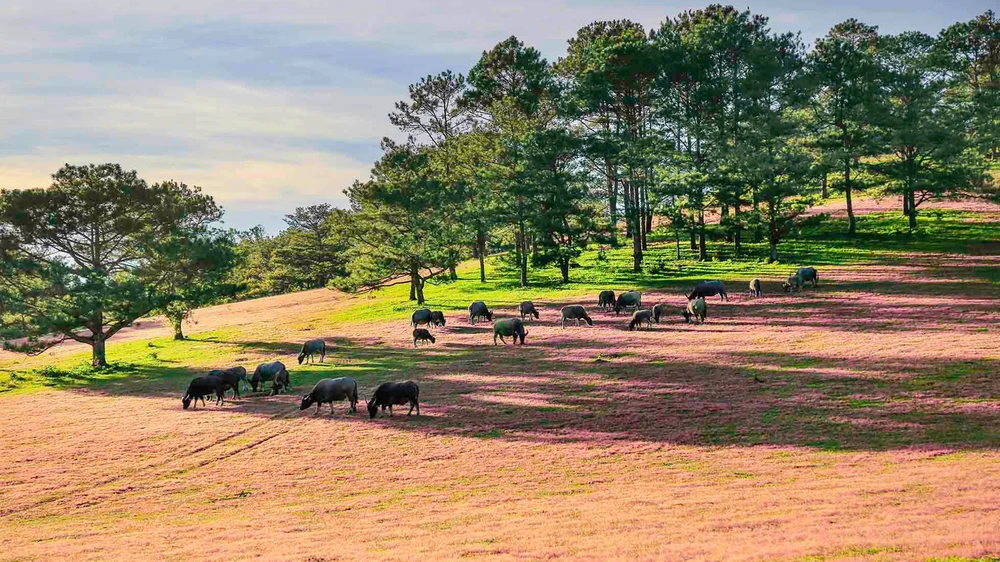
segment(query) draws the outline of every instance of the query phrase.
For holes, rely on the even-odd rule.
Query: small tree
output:
[[[579,256],[592,240],[599,237],[605,231],[599,225],[599,209],[586,201],[587,187],[574,169],[575,156],[578,152],[579,143],[564,128],[538,132],[527,145],[525,167],[520,182],[533,192],[533,210],[529,220],[533,231],[538,233],[538,251],[532,255],[533,266],[554,263],[560,268],[562,283],[570,283],[569,270],[571,261]]]
[[[853,209],[853,195],[857,182],[855,177],[860,159],[879,152],[871,142],[874,131],[872,121],[878,110],[876,106],[880,98],[877,67],[875,60],[879,39],[876,27],[867,25],[854,19],[850,19],[834,26],[826,36],[816,41],[815,49],[808,56],[810,73],[818,91],[813,102],[813,126],[816,132],[816,144],[825,155],[822,161],[837,160],[842,176],[840,187],[845,194],[850,235],[856,234],[856,221]]]
[[[187,252],[187,267],[194,267],[200,271],[201,275],[193,277],[182,271],[170,268],[169,264],[163,264],[162,269],[171,273],[165,280],[176,297],[165,306],[162,311],[174,329],[174,340],[181,340],[185,338],[183,331],[183,322],[189,318],[194,309],[234,297],[239,287],[228,282],[229,274],[233,266],[235,258],[231,233],[217,232],[190,242]]]
[[[0,196],[0,277],[4,298],[0,305],[0,335],[8,348],[35,354],[68,338],[92,346],[92,366],[106,366],[106,341],[139,318],[180,298],[175,289],[180,281],[197,279],[209,265],[193,258],[192,250],[206,235],[209,224],[222,218],[222,210],[197,188],[171,181],[149,186],[135,171],[126,171],[116,164],[65,166],[56,173],[49,189],[3,190]]]
[[[885,38],[879,56],[888,103],[878,117],[884,143],[891,152],[873,165],[873,169],[887,180],[889,191],[903,196],[903,212],[908,216],[910,229],[916,229],[918,208],[925,201],[968,192],[985,179],[981,157],[975,150],[966,132],[966,124],[970,117],[965,107],[945,95],[946,89],[942,74],[932,63],[934,39],[918,31]]]
[[[937,60],[949,73],[949,84],[952,88],[951,95],[961,98],[972,106],[971,125],[972,140],[979,146],[984,156],[994,162],[1000,161],[1000,20],[992,10],[988,10],[970,21],[957,23],[942,31],[938,38],[935,50]]]
[[[343,253],[345,248],[338,244],[332,235],[333,227],[331,223],[332,208],[328,203],[296,208],[294,213],[286,215],[284,220],[288,227],[282,234],[282,243],[275,247],[275,257],[279,265],[283,267],[301,288],[311,288],[326,287],[334,278],[345,275]]]
[[[448,193],[430,171],[431,149],[395,144],[390,139],[383,139],[385,154],[372,171],[372,179],[366,182],[356,182],[345,191],[351,202],[351,212],[337,211],[334,217],[338,235],[348,246],[348,276],[337,280],[337,284],[346,290],[373,290],[405,282],[410,283],[410,299],[422,304],[425,300],[423,290],[426,279],[447,270],[449,262],[449,249],[454,247],[456,241],[448,237],[457,231],[448,226],[454,218],[448,214],[455,207],[447,198]]]

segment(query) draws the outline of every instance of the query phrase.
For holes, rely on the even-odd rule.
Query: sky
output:
[[[0,4],[0,188],[44,187],[62,164],[117,162],[151,182],[173,179],[200,186],[226,209],[225,226],[244,229],[260,224],[273,234],[283,228],[283,216],[300,206],[322,203],[346,206],[343,190],[356,179],[366,179],[384,136],[404,138],[386,119],[395,101],[405,99],[408,85],[445,69],[465,73],[485,50],[513,34],[554,62],[565,53],[566,40],[594,20],[630,19],[651,28],[685,10],[703,7],[702,3],[594,0],[427,1],[423,0],[269,0],[3,0]],[[773,31],[799,31],[807,45],[836,23],[852,16],[878,27],[883,34],[916,29],[930,34],[996,7],[995,0],[852,0],[830,1],[768,0],[735,5],[769,17]]]

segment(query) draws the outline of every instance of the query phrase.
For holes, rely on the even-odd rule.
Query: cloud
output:
[[[703,4],[597,0],[475,2],[464,0],[371,0],[364,2],[317,2],[313,0],[171,0],[6,0],[0,3],[0,187],[42,186],[63,163],[119,162],[153,181],[170,178],[202,186],[227,207],[227,222],[243,228],[260,222],[273,231],[282,226],[281,217],[296,206],[318,202],[345,203],[341,191],[356,178],[366,178],[383,136],[402,137],[385,118],[396,100],[406,97],[406,85],[440,70],[468,71],[483,50],[513,34],[555,61],[577,29],[595,20],[629,18],[651,28],[667,17]],[[766,0],[752,6],[754,12],[772,15],[772,27],[781,31],[802,29],[807,42],[847,16],[858,16],[890,33],[910,28],[932,33],[955,20],[969,18],[991,6],[989,0],[972,0],[956,5],[885,0],[873,3],[846,0],[819,5],[788,0]]]

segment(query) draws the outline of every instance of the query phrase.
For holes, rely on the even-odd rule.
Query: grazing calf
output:
[[[668,305],[664,303],[661,303],[654,306],[652,310],[653,314],[653,319],[656,323],[660,323],[661,318],[665,317]]]
[[[423,309],[419,309],[414,312],[411,317],[411,326],[415,328],[423,324],[430,324],[433,319],[433,314],[431,310],[424,307]]]
[[[641,306],[641,293],[634,291],[629,291],[620,294],[615,304],[614,308],[616,315],[623,311],[627,311],[628,308],[632,308],[635,310],[639,310]]]
[[[326,343],[320,339],[306,341],[302,346],[300,352],[298,355],[298,363],[302,364],[304,359],[312,363],[314,354],[319,354],[321,363],[325,361],[326,347]]]
[[[205,406],[204,396],[216,394],[216,405],[220,405],[224,404],[224,394],[226,387],[226,383],[222,378],[214,376],[202,376],[194,379],[190,382],[185,394],[182,399],[183,409],[188,409],[193,400],[196,409],[199,398]]]
[[[442,311],[431,311],[431,324],[437,327],[444,327],[446,324],[446,320]]]
[[[371,401],[366,401],[366,406],[370,415],[370,419],[376,417],[379,407],[384,411],[388,407],[390,418],[393,414],[392,405],[401,405],[409,403],[410,409],[407,416],[411,414],[415,408],[418,416],[420,415],[419,400],[419,388],[417,384],[411,381],[391,382],[381,384],[376,390]]]
[[[524,320],[526,316],[532,316],[536,319],[539,319],[539,313],[531,301],[523,301],[519,306],[519,310],[522,320]]]
[[[805,283],[809,282],[814,289],[818,284],[818,273],[816,269],[812,267],[801,267],[792,275],[788,279],[783,285],[784,292],[793,292],[796,290],[801,290]]]
[[[303,396],[299,410],[305,410],[314,403],[317,405],[316,415],[319,415],[321,403],[330,403],[330,415],[333,415],[333,402],[348,400],[350,404],[350,413],[356,413],[356,406],[358,402],[357,382],[352,378],[344,377],[333,379],[322,379],[316,384],[309,394]]]
[[[474,325],[479,318],[484,318],[488,321],[493,321],[493,312],[489,310],[484,302],[480,301],[476,301],[469,305],[469,322]]]
[[[707,316],[707,303],[703,297],[699,297],[688,302],[687,309],[683,312],[686,322],[689,323],[694,319],[696,323],[704,323]]]
[[[240,397],[240,386],[243,385],[249,386],[247,379],[247,371],[243,366],[238,366],[223,370],[216,369],[209,371],[208,376],[215,376],[221,378],[226,383],[226,390],[231,388],[234,392],[234,397]]]
[[[801,277],[797,274],[793,274],[784,282],[782,286],[785,292],[789,293],[802,290],[803,281]]]
[[[757,298],[762,296],[761,288],[761,281],[757,278],[755,278],[749,282],[749,296],[752,298]]]
[[[724,283],[718,280],[711,280],[713,281],[698,282],[687,298],[689,301],[698,298],[702,298],[716,295],[720,295],[720,300],[728,300],[728,298]]]
[[[581,320],[586,321],[588,325],[593,326],[593,321],[588,315],[584,307],[580,305],[569,305],[561,308],[561,325],[564,329],[567,320],[575,320],[576,325],[579,326]]]
[[[274,377],[270,394],[272,396],[287,392],[291,390],[290,379],[287,370],[283,370]]]
[[[598,302],[598,307],[604,310],[613,309],[616,304],[616,297],[614,291],[610,290],[605,290],[600,292]]]
[[[642,309],[634,311],[629,327],[629,331],[637,330],[642,324],[646,324],[647,328],[652,328],[652,323],[653,311],[648,309]]]
[[[505,337],[513,336],[515,345],[520,338],[520,342],[523,346],[527,333],[524,328],[523,322],[517,318],[505,318],[496,321],[493,326],[494,336],[494,345],[496,345],[497,336],[506,345]]]
[[[279,374],[284,373],[283,377],[287,382],[288,378],[287,370],[283,363],[276,361],[258,365],[250,381],[253,392],[258,392],[258,387],[263,391],[263,383],[269,381],[273,381]]]
[[[428,341],[432,344],[436,342],[434,337],[427,329],[421,328],[415,328],[412,333],[413,337],[413,341],[414,347],[418,347],[417,346],[418,341]]]

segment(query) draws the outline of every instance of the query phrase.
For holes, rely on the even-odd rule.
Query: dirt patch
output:
[[[943,201],[928,201],[922,204],[918,208],[920,212],[937,209],[946,210],[955,210],[982,213],[997,213],[997,205],[988,201],[976,200],[945,200]],[[861,215],[880,212],[897,212],[902,213],[902,196],[888,196],[880,199],[866,197],[854,198],[852,204],[855,215]],[[815,205],[807,211],[806,215],[812,215],[826,213],[835,218],[843,218],[847,217],[846,208],[846,202],[841,200]]]

